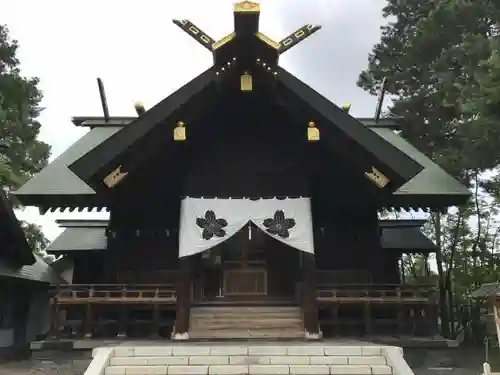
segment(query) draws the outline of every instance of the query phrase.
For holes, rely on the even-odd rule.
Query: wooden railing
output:
[[[175,303],[176,299],[175,287],[171,284],[76,284],[68,285],[56,286],[56,294],[53,300],[59,304],[80,304],[84,303],[105,304],[128,303],[126,304],[137,303]]]
[[[344,284],[340,285],[317,285],[317,298],[318,302],[355,303],[369,302],[378,303],[427,303],[433,301],[433,286],[418,285],[418,286],[394,284],[354,284],[350,285]]]

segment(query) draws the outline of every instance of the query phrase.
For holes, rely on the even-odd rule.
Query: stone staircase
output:
[[[300,308],[295,306],[237,306],[231,307],[225,306],[223,307],[196,307],[191,309],[189,336],[190,339],[218,340],[223,339],[291,339],[304,338],[304,331],[302,321]]]
[[[84,375],[143,375],[147,374],[180,375],[186,374],[195,375],[325,375],[414,375],[403,358],[401,348],[394,347],[343,345],[322,345],[318,343],[298,343],[286,345],[278,345],[269,342],[258,345],[222,344],[213,345],[194,343],[180,345],[121,347],[96,349],[94,353],[94,359]]]

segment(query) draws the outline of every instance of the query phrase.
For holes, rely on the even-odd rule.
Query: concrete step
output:
[[[390,375],[394,373],[392,368],[388,363],[384,348],[377,346],[326,346],[315,344],[283,345],[270,344],[258,345],[244,345],[232,344],[215,346],[206,344],[197,344],[193,343],[175,346],[157,346],[117,347],[113,349],[113,353],[103,367],[102,375],[135,375],[150,374],[181,375],[185,374],[198,375],[303,375]],[[402,351],[396,352],[402,358]]]
[[[376,365],[372,366],[366,365],[268,365],[186,365],[156,366],[141,365],[137,366],[108,366],[105,370],[104,375],[193,375],[393,375],[392,369],[386,365]]]

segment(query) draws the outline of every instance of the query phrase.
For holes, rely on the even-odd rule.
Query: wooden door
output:
[[[224,296],[263,296],[267,295],[267,271],[262,268],[242,268],[240,269],[228,269],[224,271]]]

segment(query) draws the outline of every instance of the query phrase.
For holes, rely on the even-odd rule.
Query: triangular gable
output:
[[[128,172],[132,169],[138,167],[143,159],[149,156],[148,150],[155,150],[155,142],[162,142],[164,137],[155,137],[151,135],[157,128],[166,123],[174,124],[176,120],[190,116],[197,119],[216,98],[222,96],[215,83],[215,67],[208,70],[156,105],[116,134],[71,164],[69,168],[84,181],[95,189],[103,188],[102,179],[120,167],[122,172]],[[372,132],[364,125],[281,68],[278,78],[284,87],[307,105],[332,129],[343,135],[346,143],[352,144],[349,157],[356,158],[366,173],[371,173],[374,167],[390,179],[389,189],[393,190],[399,187],[421,171],[422,167],[415,161]],[[338,143],[337,134],[329,134],[332,143]],[[148,143],[140,145],[141,140],[149,134]],[[127,161],[128,165],[124,165],[123,160]]]
[[[277,73],[278,87],[278,92],[284,91],[285,101],[289,101],[288,107],[291,111],[299,109],[303,112],[301,107],[307,106],[311,113],[323,120],[328,131],[333,130],[337,134],[341,134],[340,142],[348,145],[343,152],[355,159],[359,165],[365,168],[365,172],[371,172],[371,167],[375,168],[387,176],[392,183],[393,190],[395,190],[419,173],[423,168],[416,160],[412,159],[343,110],[283,68],[278,67]],[[338,148],[339,144],[338,137],[327,134],[327,141],[333,142],[332,147]],[[317,127],[322,127],[320,122]]]
[[[147,149],[154,149],[151,144],[142,148],[138,147],[138,142],[158,126],[184,108],[184,113],[189,112],[194,113],[207,105],[216,94],[214,85],[216,76],[215,67],[207,69],[207,70],[172,94],[157,104],[120,131],[72,163],[69,167],[83,181],[96,188],[101,187],[100,181],[96,182],[93,178],[97,175],[102,179],[106,175],[118,167],[118,159],[132,149],[137,150],[135,163],[139,163],[143,157],[147,157]],[[188,111],[184,106],[189,106],[193,111]],[[104,175],[101,174],[104,168]]]

